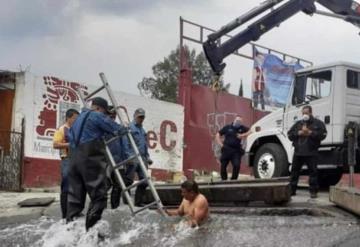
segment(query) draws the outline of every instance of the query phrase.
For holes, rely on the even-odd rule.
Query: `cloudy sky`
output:
[[[216,29],[259,4],[262,0],[129,0],[64,0],[60,1],[50,0],[0,0],[0,70],[13,70],[26,69],[37,75],[54,75],[67,80],[90,83],[95,85],[99,83],[98,73],[104,71],[114,89],[138,95],[137,83],[145,76],[151,76],[151,67],[170,53],[179,43],[179,17]],[[336,60],[344,60],[360,63],[360,42],[359,29],[343,21],[320,16],[309,16],[299,13],[277,28],[263,36],[257,43],[318,63],[324,63]],[[237,93],[241,78],[244,82],[246,95],[250,96],[251,61],[233,56],[225,61],[228,63],[225,73],[225,81],[231,83],[231,93]],[[185,32],[190,35],[196,35],[196,30],[186,25]],[[192,48],[201,49],[198,44],[186,43]]]

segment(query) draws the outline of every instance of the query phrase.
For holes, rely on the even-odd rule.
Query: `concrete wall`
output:
[[[64,113],[69,108],[74,108],[79,110],[82,105],[76,90],[79,86],[86,92],[92,92],[95,87],[82,83],[66,81],[53,76],[38,77],[29,73],[19,73],[17,79],[13,125],[14,129],[21,129],[21,120],[25,117],[25,155],[23,167],[23,187],[45,187],[58,185],[60,180],[59,161],[58,151],[52,148],[52,138],[56,128],[62,124],[64,120]],[[183,106],[128,94],[121,92],[114,92],[119,105],[123,106],[123,113],[128,112],[131,121],[134,110],[139,107],[144,108],[147,114],[144,126],[148,132],[149,138],[149,151],[154,163],[152,167],[156,176],[164,176],[167,170],[176,171],[182,171],[183,125]]]

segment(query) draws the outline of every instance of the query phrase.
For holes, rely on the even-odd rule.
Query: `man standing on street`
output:
[[[68,187],[69,153],[69,142],[67,137],[70,128],[75,121],[79,114],[78,110],[72,109],[68,109],[65,114],[65,123],[59,129],[55,131],[53,138],[53,149],[59,149],[60,153],[61,163],[61,182],[60,203],[62,214],[62,218],[65,219],[66,217],[67,200],[68,192]]]
[[[325,139],[327,134],[326,128],[323,122],[313,117],[312,112],[311,106],[307,105],[302,108],[302,120],[296,122],[291,128],[288,132],[288,137],[293,143],[295,149],[293,159],[291,173],[291,182],[292,195],[296,195],[296,191],[299,178],[301,171],[302,166],[305,164],[307,165],[309,173],[309,180],[310,194],[311,198],[316,198],[318,189],[317,161],[318,157],[318,149],[320,145],[321,141]]]
[[[237,180],[239,175],[240,169],[241,158],[245,151],[242,148],[242,139],[246,138],[251,132],[248,127],[244,126],[242,123],[242,119],[239,115],[234,119],[233,123],[225,126],[218,132],[216,136],[216,140],[221,147],[221,155],[220,159],[221,165],[221,176],[222,180],[227,180],[227,164],[231,161],[233,168],[231,180]],[[221,136],[224,136],[224,140],[222,140]]]
[[[131,133],[138,148],[141,156],[146,166],[150,165],[153,163],[149,155],[148,151],[147,136],[146,132],[143,127],[143,123],[145,118],[145,111],[141,108],[137,108],[134,113],[134,119],[129,126]],[[134,179],[135,173],[137,173],[138,179],[141,180],[145,178],[146,174],[143,173],[140,167],[140,164],[136,163],[134,164],[130,164],[126,171],[127,177],[133,181]],[[144,193],[145,195],[146,188],[148,184],[144,182],[138,185],[135,194],[135,206],[142,206],[142,200]],[[128,146],[127,150],[128,150],[130,156],[134,154],[134,152],[128,141]]]
[[[68,222],[79,216],[84,207],[85,198],[87,192],[91,200],[86,217],[86,230],[95,225],[97,221],[101,219],[101,215],[107,204],[107,196],[108,182],[106,174],[107,160],[103,136],[110,134],[118,134],[126,129],[115,122],[105,114],[108,108],[108,104],[106,100],[100,97],[95,97],[92,101],[91,109],[84,109],[79,116],[73,125],[70,130],[71,155],[69,169],[69,182],[68,203],[67,220]]]

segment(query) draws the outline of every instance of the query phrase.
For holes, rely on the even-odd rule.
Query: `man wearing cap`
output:
[[[102,212],[106,208],[108,183],[106,173],[107,160],[106,158],[105,145],[103,141],[104,136],[110,134],[117,134],[127,129],[118,124],[105,114],[108,108],[108,104],[106,100],[100,97],[96,97],[92,101],[91,109],[84,109],[71,127],[69,135],[71,151],[69,170],[69,185],[68,198],[67,221],[68,222],[79,216],[84,207],[85,198],[87,193],[91,200],[87,213],[85,225],[87,230],[94,225],[97,221],[101,219]]]
[[[143,108],[138,108],[134,113],[134,120],[129,124],[130,131],[138,148],[140,153],[146,166],[153,163],[149,156],[147,142],[147,136],[146,132],[143,127],[143,123],[145,118],[145,112]],[[137,173],[138,179],[141,180],[145,178],[146,174],[143,173],[140,167],[140,164],[136,163],[134,164],[130,164],[126,171],[126,175],[130,180],[134,180],[135,173]],[[142,206],[142,198],[146,191],[147,183],[143,183],[138,185],[135,194],[135,206]],[[129,155],[133,155],[135,153],[131,147],[129,142],[127,142]]]

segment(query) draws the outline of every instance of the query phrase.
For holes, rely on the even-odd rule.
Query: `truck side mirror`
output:
[[[324,123],[326,124],[330,124],[330,116],[328,115],[324,117]]]

